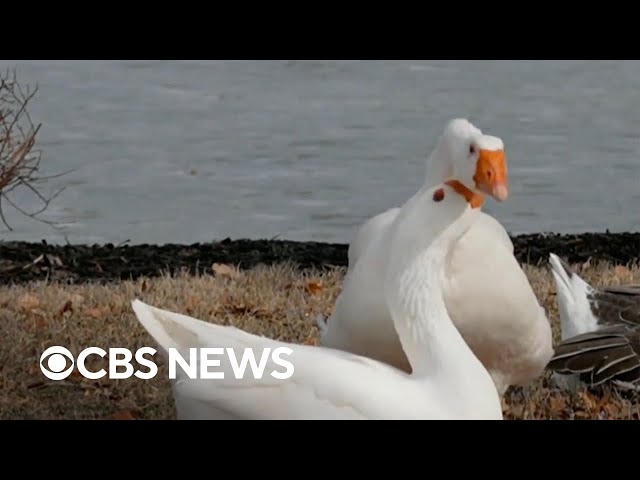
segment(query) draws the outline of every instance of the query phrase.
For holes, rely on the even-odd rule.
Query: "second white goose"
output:
[[[513,246],[503,227],[493,218],[479,210],[485,192],[502,200],[506,199],[508,189],[507,168],[503,142],[497,137],[486,135],[465,119],[455,119],[448,124],[431,157],[431,173],[423,188],[428,188],[436,175],[442,175],[441,182],[456,178],[451,184],[478,209],[477,220],[451,247],[444,264],[445,272],[442,289],[447,309],[455,325],[478,358],[492,375],[498,392],[502,395],[510,385],[526,385],[542,373],[553,352],[550,324],[513,252]],[[403,209],[393,210],[366,226],[350,254],[354,261],[346,275],[332,314],[327,320],[318,319],[322,345],[355,353],[385,362],[407,371],[411,370],[406,354],[400,342],[384,297],[384,280],[386,269],[394,263],[395,247],[391,242],[397,225],[395,219]],[[426,270],[431,267],[425,263],[422,267]]]
[[[292,378],[279,379],[266,375],[260,380],[249,377],[235,379],[230,364],[223,359],[219,369],[225,372],[225,379],[190,379],[177,370],[178,378],[172,384],[178,419],[502,419],[501,402],[490,375],[465,342],[447,314],[443,298],[442,285],[445,263],[452,246],[478,218],[478,211],[471,208],[466,197],[454,186],[443,186],[422,189],[405,205],[395,220],[391,236],[390,266],[385,275],[384,299],[401,343],[412,369],[410,374],[376,360],[329,348],[285,343],[250,334],[232,327],[216,325],[186,316],[152,307],[138,300],[132,304],[135,315],[167,355],[169,348],[177,348],[186,359],[190,348],[214,347],[233,348],[239,358],[245,348],[262,349],[286,346],[294,350],[290,360],[295,369]],[[267,359],[264,371],[282,370],[272,359]]]

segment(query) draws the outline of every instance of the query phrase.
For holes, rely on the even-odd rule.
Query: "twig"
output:
[[[36,186],[54,178],[64,175],[68,172],[46,176],[42,175],[40,171],[41,152],[34,149],[36,138],[42,124],[34,124],[28,111],[28,105],[38,91],[38,87],[21,86],[17,80],[15,71],[9,70],[0,74],[0,220],[9,230],[13,230],[9,224],[5,215],[3,207],[8,204],[22,214],[28,217],[50,225],[55,225],[55,223],[38,217],[65,188],[59,189],[51,195],[45,196]],[[18,188],[22,188],[32,193],[43,205],[35,211],[30,212],[19,206],[8,196]]]

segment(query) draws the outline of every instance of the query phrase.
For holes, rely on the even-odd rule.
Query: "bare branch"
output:
[[[54,195],[46,196],[35,187],[50,179],[58,177],[67,173],[44,176],[40,172],[41,151],[34,149],[37,134],[41,128],[41,124],[34,125],[28,110],[28,105],[38,91],[38,87],[22,86],[17,80],[15,71],[8,70],[0,75],[0,220],[8,229],[12,230],[6,219],[3,208],[6,203],[22,214],[34,219],[51,225],[55,223],[37,218],[49,205],[52,200],[60,194],[63,189],[58,190]],[[43,205],[35,211],[30,213],[9,198],[9,193],[14,192],[19,186],[34,194]]]

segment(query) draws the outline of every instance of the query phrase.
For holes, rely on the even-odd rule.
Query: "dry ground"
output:
[[[132,298],[138,298],[156,306],[224,324],[231,324],[254,333],[288,341],[314,343],[317,332],[314,319],[318,313],[329,315],[341,285],[344,270],[340,269],[324,273],[298,273],[286,266],[258,268],[247,272],[226,271],[222,265],[217,276],[158,278],[103,286],[93,285],[67,286],[40,282],[0,290],[0,419],[99,419],[112,418],[175,419],[166,368],[160,360],[160,371],[153,380],[147,381],[137,379],[92,381],[81,378],[76,372],[65,381],[55,382],[47,380],[39,370],[39,355],[50,345],[64,345],[75,354],[87,346],[136,348],[155,345],[134,317],[130,305]],[[504,404],[505,417],[511,419],[639,419],[640,401],[622,398],[614,392],[579,392],[573,397],[555,390],[544,375],[535,385],[508,391]],[[596,285],[640,282],[640,268],[611,267],[603,264],[578,266],[581,276]],[[524,266],[537,295],[547,310],[558,339],[558,324],[555,289],[547,269]]]

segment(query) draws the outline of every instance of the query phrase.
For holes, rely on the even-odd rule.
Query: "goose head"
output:
[[[466,189],[467,196],[475,195],[476,199],[471,203],[479,206],[482,202],[484,193],[503,203],[508,197],[508,178],[506,158],[504,144],[500,138],[485,134],[466,119],[453,119],[447,126],[431,159],[432,169],[439,173],[440,178],[435,181],[450,181],[460,189]]]

